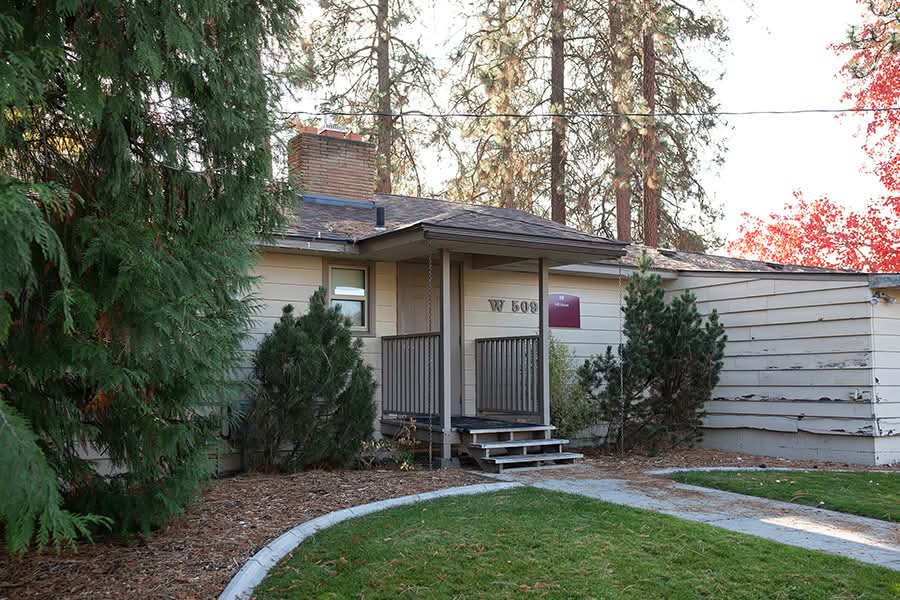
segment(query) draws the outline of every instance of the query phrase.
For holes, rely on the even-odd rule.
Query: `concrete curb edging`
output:
[[[296,526],[269,543],[249,559],[231,580],[226,588],[219,596],[218,600],[237,600],[249,598],[253,591],[277,563],[295,549],[306,539],[321,530],[347,520],[395,507],[413,504],[445,497],[473,495],[522,487],[521,483],[495,483],[453,487],[430,492],[394,498],[352,507],[329,513]]]
[[[667,475],[685,472],[722,471],[726,472],[741,471],[768,472],[821,472],[825,473],[830,472],[850,472],[879,473],[891,473],[891,470],[844,469],[824,469],[785,467],[742,467],[720,466],[714,466],[710,467],[669,468],[645,471],[646,474],[653,475]]]

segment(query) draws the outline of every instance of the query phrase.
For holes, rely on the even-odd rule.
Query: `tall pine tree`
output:
[[[0,17],[0,104],[0,256],[0,479],[5,483],[0,512],[8,551],[23,551],[36,534],[39,544],[70,541],[91,522],[61,508],[111,517],[115,530],[150,529],[190,500],[207,470],[207,450],[221,428],[221,413],[235,392],[231,372],[240,360],[240,343],[254,309],[247,299],[255,240],[269,231],[280,213],[280,196],[271,180],[270,140],[275,82],[261,67],[272,62],[266,50],[286,47],[296,11],[293,0],[146,2],[60,0],[40,3],[13,2]],[[109,456],[113,476],[103,475],[84,457],[95,450]]]
[[[484,0],[477,3],[478,14],[466,17],[466,33],[452,58],[450,110],[484,116],[457,121],[460,141],[452,150],[459,168],[448,184],[450,197],[530,210],[605,236],[644,240],[644,195],[657,210],[646,215],[657,231],[656,241],[661,245],[695,250],[718,244],[711,227],[720,212],[707,195],[697,175],[708,163],[720,163],[724,149],[717,132],[718,120],[713,116],[692,117],[688,113],[711,113],[717,108],[711,81],[716,75],[712,70],[727,41],[726,24],[711,0],[686,5],[665,0],[628,0],[606,3],[578,0],[543,2],[532,0]],[[631,114],[656,111],[683,115],[663,118],[635,117]],[[542,119],[509,115],[562,112],[566,115]],[[577,116],[611,112],[625,114],[615,117]],[[713,59],[700,65],[698,50]]]
[[[541,213],[540,200],[547,198],[549,177],[548,128],[546,123],[513,115],[526,114],[540,110],[545,100],[539,92],[550,80],[534,68],[541,60],[540,54],[546,41],[539,6],[530,0],[484,0],[477,16],[467,20],[475,24],[462,39],[452,56],[453,83],[450,96],[451,110],[486,117],[461,120],[458,125],[461,142],[455,152],[458,162],[457,174],[449,183],[448,195],[455,200],[489,204]]]
[[[656,208],[657,241],[660,245],[698,251],[719,243],[711,228],[720,212],[707,195],[698,175],[700,171],[723,160],[724,146],[717,130],[720,121],[712,116],[689,116],[689,113],[711,113],[717,109],[714,90],[715,66],[728,40],[725,22],[712,0],[703,0],[689,5],[665,0],[625,0],[611,4],[574,0],[568,6],[569,38],[567,49],[567,108],[568,112],[678,113],[670,117],[621,117],[605,119],[571,119],[567,139],[569,220],[579,227],[609,237],[627,237],[644,241],[644,191],[647,183],[656,184],[649,195]],[[697,59],[701,52],[709,58],[702,63]]]
[[[434,95],[438,80],[433,61],[421,48],[421,40],[410,31],[420,15],[414,0],[327,0],[319,3],[319,12],[310,11],[308,33],[302,44],[306,60],[293,69],[298,79],[309,89],[324,92],[324,110],[351,113],[338,119],[373,141],[376,147],[376,190],[385,193],[398,192],[422,195],[428,182],[420,176],[419,153],[422,142],[440,136],[442,120],[402,119],[392,115],[412,107],[435,106]]]

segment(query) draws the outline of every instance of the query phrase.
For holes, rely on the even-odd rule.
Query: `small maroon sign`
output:
[[[549,326],[561,328],[580,328],[580,299],[577,295],[553,293],[549,295]]]

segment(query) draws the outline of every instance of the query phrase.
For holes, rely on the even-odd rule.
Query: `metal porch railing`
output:
[[[483,338],[475,340],[476,392],[476,409],[478,413],[540,414],[540,336],[533,336]]]
[[[441,398],[441,333],[412,334],[382,337],[382,413],[410,416],[427,416],[440,414]]]

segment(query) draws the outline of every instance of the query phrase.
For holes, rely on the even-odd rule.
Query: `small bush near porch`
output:
[[[530,595],[555,598],[859,598],[900,598],[900,574],[839,557],[808,551],[657,514],[603,503],[584,498],[529,488],[476,497],[452,498],[392,510],[328,528],[299,547],[291,559],[276,568],[258,590],[258,598],[363,598],[476,597],[509,598]]]
[[[245,444],[251,466],[270,471],[278,469],[293,470],[316,466],[348,466],[356,460],[370,435],[375,414],[374,396],[376,387],[373,371],[363,360],[361,339],[354,337],[349,320],[338,308],[328,306],[325,288],[320,288],[310,297],[308,312],[297,317],[291,304],[284,306],[281,318],[259,346],[254,357],[254,373],[257,385],[253,404],[246,418]]]
[[[677,473],[672,476],[674,480],[684,483],[818,507],[831,510],[896,522],[900,520],[900,472],[846,472],[806,471],[701,471]]]

